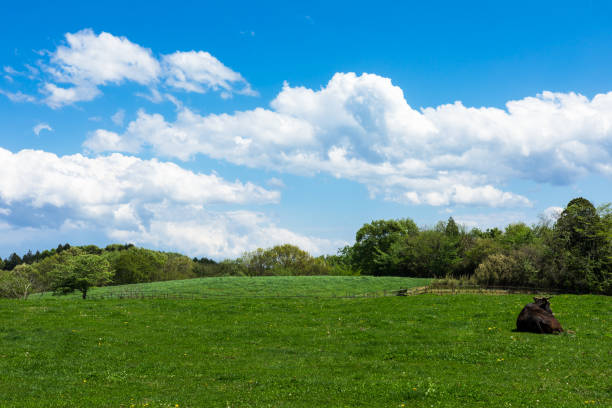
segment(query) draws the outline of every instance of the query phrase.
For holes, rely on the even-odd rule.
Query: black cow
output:
[[[547,334],[564,332],[560,324],[554,316],[550,307],[549,298],[534,298],[534,302],[526,305],[520,313],[517,319],[517,331],[522,332],[545,333]]]

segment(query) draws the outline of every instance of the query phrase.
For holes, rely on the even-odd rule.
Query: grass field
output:
[[[557,407],[612,406],[612,298],[601,296],[555,296],[551,305],[563,327],[575,333],[550,336],[512,332],[519,311],[531,298],[526,295],[420,295],[407,297],[345,298],[273,298],[224,297],[193,300],[145,299],[80,300],[75,298],[49,298],[0,301],[0,407],[413,407]],[[250,278],[234,281],[237,286],[254,284]]]
[[[268,277],[222,277],[202,278],[170,281],[94,288],[88,292],[88,296],[95,298],[103,296],[139,293],[146,295],[160,296],[165,294],[205,296],[210,297],[256,297],[273,297],[277,296],[288,297],[303,296],[316,297],[353,296],[401,289],[427,285],[431,279],[396,277],[349,276],[270,276]],[[78,298],[82,297],[79,291],[67,297]],[[51,297],[52,293],[45,293],[42,297]],[[41,295],[33,295],[34,299]]]

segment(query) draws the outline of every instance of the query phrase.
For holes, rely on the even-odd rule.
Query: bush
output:
[[[511,285],[516,284],[516,278],[518,267],[516,260],[513,258],[500,253],[490,255],[479,265],[474,274],[474,279],[478,284],[486,286],[495,285]]]

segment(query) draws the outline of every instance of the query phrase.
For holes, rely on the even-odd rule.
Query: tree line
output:
[[[79,290],[85,298],[89,289],[94,286],[149,282],[211,276],[328,275],[356,275],[430,277],[457,279],[481,285],[527,286],[581,292],[612,294],[612,213],[610,203],[596,208],[585,198],[572,199],[555,221],[544,220],[532,226],[521,223],[510,223],[503,231],[497,228],[482,230],[475,228],[469,230],[457,224],[452,217],[429,228],[419,228],[412,219],[376,220],[364,225],[357,231],[354,244],[340,249],[337,254],[315,257],[295,246],[288,244],[246,252],[240,257],[217,262],[208,258],[190,258],[179,253],[155,251],[128,244],[114,244],[101,248],[94,245],[80,246],[60,245],[54,249],[19,256],[15,252],[0,262],[0,297],[27,297],[30,293],[49,291],[60,294]]]
[[[295,246],[286,244],[267,249],[259,249],[245,253],[236,259],[217,262],[208,258],[190,258],[179,253],[157,251],[137,247],[132,244],[113,244],[101,249],[95,245],[73,246],[60,244],[57,248],[34,253],[30,251],[22,256],[13,253],[4,260],[0,259],[0,297],[25,298],[32,293],[52,291],[56,294],[63,294],[80,291],[84,299],[92,286],[117,285],[214,276],[316,275],[335,274],[334,269],[321,257],[316,258]]]
[[[342,249],[335,259],[362,274],[373,275],[390,275],[420,277],[448,277],[487,286],[494,285],[546,288],[575,292],[612,294],[612,212],[609,203],[596,209],[590,201],[580,197],[570,201],[554,223],[544,219],[532,227],[522,223],[514,223],[507,226],[504,231],[494,228],[483,231],[476,228],[469,230],[456,224],[452,217],[432,228],[420,228],[409,218],[394,220],[377,220],[363,226],[356,234],[355,244]]]

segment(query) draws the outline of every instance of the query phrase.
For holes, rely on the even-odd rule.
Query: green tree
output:
[[[107,252],[105,255],[110,262],[114,271],[113,284],[119,284],[140,283],[164,280],[164,266],[167,260],[167,256],[158,252],[136,247],[132,247],[125,250]]]
[[[166,260],[163,266],[163,275],[160,280],[175,280],[192,278],[196,276],[193,269],[194,262],[189,257],[176,253],[166,253]]]
[[[364,274],[378,276],[396,274],[393,269],[397,267],[399,261],[396,257],[399,253],[396,243],[409,236],[413,236],[418,234],[419,230],[415,223],[409,218],[395,220],[376,220],[368,224],[364,224],[356,233],[356,241],[351,252],[352,261],[355,268]],[[391,248],[395,245],[395,249]]]
[[[452,274],[461,260],[458,253],[459,248],[457,239],[446,235],[444,230],[435,229],[422,231],[417,235],[409,236],[404,239],[394,246],[400,263],[398,269],[400,275],[407,276],[430,277],[440,277]]]
[[[331,269],[327,264],[324,259],[312,257],[309,253],[296,246],[288,244],[274,246],[265,250],[260,248],[254,251],[246,253],[240,258],[240,262],[244,265],[246,272],[249,276],[278,275],[328,275]]]
[[[4,268],[7,270],[13,270],[16,266],[21,264],[22,263],[22,259],[16,253],[12,253],[4,262]]]
[[[454,237],[458,237],[460,233],[458,225],[456,223],[452,217],[449,217],[449,218],[445,227],[445,233],[447,236]]]
[[[507,248],[512,249],[517,249],[525,245],[533,243],[535,238],[535,235],[533,231],[530,227],[523,223],[514,223],[507,226],[503,234],[499,239]]]
[[[58,263],[55,267],[52,274],[53,278],[51,288],[57,294],[66,294],[78,290],[82,292],[82,298],[85,299],[88,291],[91,287],[104,285],[110,282],[112,275],[110,263],[103,256],[88,254],[82,254],[70,257],[63,263]]]
[[[562,288],[583,291],[593,291],[600,292],[605,291],[609,283],[612,264],[610,257],[611,251],[608,220],[609,216],[606,205],[597,210],[591,202],[580,197],[570,201],[558,219],[553,229],[551,246],[553,250],[550,254],[550,267],[548,271],[548,277],[551,285]]]

